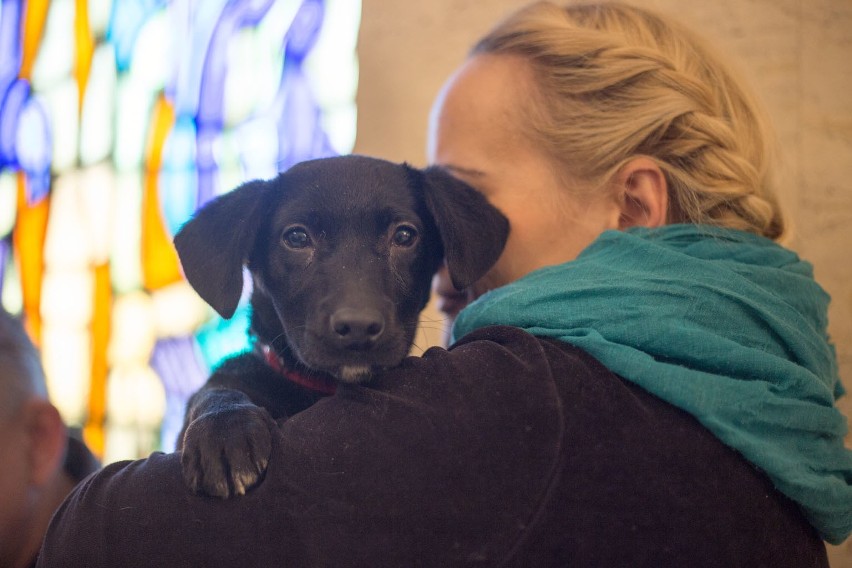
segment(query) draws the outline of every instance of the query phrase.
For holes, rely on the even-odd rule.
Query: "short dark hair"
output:
[[[38,352],[19,320],[0,307],[0,387],[4,395],[0,398],[0,416],[7,416],[15,412],[26,399],[35,396],[47,399],[46,383]]]

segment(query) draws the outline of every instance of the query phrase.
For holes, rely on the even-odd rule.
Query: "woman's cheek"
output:
[[[507,256],[507,253],[511,254],[508,248],[507,248],[494,266],[483,277],[473,284],[472,289],[474,298],[477,298],[487,292],[504,285],[512,281],[511,275],[510,264],[511,256]]]

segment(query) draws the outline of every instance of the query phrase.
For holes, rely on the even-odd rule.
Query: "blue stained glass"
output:
[[[20,168],[26,173],[29,183],[27,187],[29,203],[34,203],[45,197],[50,190],[50,172],[52,153],[51,131],[46,111],[38,99],[30,98],[20,116],[16,142],[17,152],[17,158]]]
[[[278,138],[277,127],[273,119],[264,119],[267,117],[259,117],[242,125],[237,131],[239,141],[241,165],[248,179],[261,179],[274,177],[277,173]]]
[[[197,169],[197,197],[196,204],[199,209],[217,194],[216,187],[216,177],[218,167],[214,155],[214,146],[217,134],[214,129],[206,128],[207,129],[199,128],[196,135]]]
[[[196,341],[191,337],[164,338],[156,342],[150,363],[155,372],[162,377],[166,396],[166,409],[161,429],[161,449],[168,452],[174,450],[176,438],[181,429],[187,400],[205,381],[208,375],[208,368],[201,362]]]
[[[227,58],[226,51],[230,39],[242,28],[257,25],[272,5],[273,0],[231,0],[226,6],[215,28],[206,57],[200,87],[200,95],[197,119],[199,130],[206,127],[221,129],[222,125],[223,100],[225,75],[227,71]]]
[[[159,174],[160,184],[159,189],[163,215],[166,226],[170,234],[175,235],[180,228],[191,216],[195,212],[197,195],[196,186],[198,179],[197,172],[192,165],[183,168],[171,167],[166,166]]]
[[[166,4],[168,0],[116,0],[113,5],[107,32],[107,41],[111,43],[115,49],[116,66],[119,71],[126,71],[130,66],[134,47],[140,31],[150,17]]]
[[[229,39],[243,27],[257,25],[272,5],[273,0],[256,0],[250,1],[232,0],[226,5],[214,31],[205,61],[201,80],[198,110],[196,121],[198,132],[197,158],[199,167],[198,188],[198,205],[204,204],[217,193],[215,185],[215,173],[216,169],[213,152],[213,144],[216,134],[222,130],[224,110],[223,97],[225,89],[225,77],[227,70],[227,56],[226,51]],[[212,164],[212,168],[205,167]]]
[[[0,103],[0,167],[7,166],[17,167],[18,163],[16,148],[17,129],[21,111],[25,104],[30,91],[28,82],[19,78],[11,84]]]
[[[170,5],[175,28],[176,52],[179,59],[173,85],[168,85],[165,91],[173,97],[177,116],[195,116],[197,112],[201,80],[208,46],[210,42],[220,15],[228,0],[206,0],[202,3],[192,0],[176,0]]]
[[[22,4],[21,0],[3,0],[0,6],[0,101],[4,98],[9,85],[17,76],[21,64],[22,50],[20,39],[20,16]]]
[[[164,154],[163,167],[160,174],[160,198],[167,227],[172,234],[176,233],[180,227],[194,213],[197,203],[197,176],[195,167],[196,161],[196,131],[194,121],[191,117],[183,116],[178,118],[169,136]]]
[[[337,154],[321,124],[321,110],[317,104],[307,79],[300,68],[287,69],[282,78],[282,90],[286,93],[277,101],[281,106],[278,123],[279,144],[278,167],[282,171],[301,161],[314,158],[331,156]]]
[[[217,317],[200,329],[196,336],[205,362],[211,369],[227,357],[246,350],[249,346],[247,334],[250,318],[250,310],[247,305],[241,305],[229,321]]]
[[[324,6],[322,0],[305,0],[300,7],[285,38],[285,59],[294,63],[300,65],[316,42],[324,19]]]

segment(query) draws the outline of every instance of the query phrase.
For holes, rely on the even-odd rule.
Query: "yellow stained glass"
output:
[[[76,0],[75,5],[75,18],[74,23],[76,55],[75,68],[75,77],[78,89],[79,112],[82,113],[82,106],[86,91],[95,45],[94,39],[90,30],[88,14],[88,4],[87,0]]]
[[[27,198],[27,182],[24,174],[20,171],[17,175],[17,218],[13,236],[15,256],[19,263],[18,267],[22,293],[23,310],[26,315],[25,325],[34,342],[38,345],[41,340],[41,319],[40,310],[43,269],[43,247],[45,238],[49,208],[49,199],[43,199],[34,204],[29,204]]]
[[[84,439],[95,454],[102,458],[105,450],[106,401],[107,379],[108,374],[107,351],[110,334],[110,326],[112,293],[108,263],[94,267],[94,308],[91,323],[92,350],[90,355],[92,360],[87,419],[84,429]]]
[[[162,97],[157,101],[153,114],[148,146],[146,153],[146,166],[143,203],[142,254],[143,278],[145,289],[152,291],[182,280],[179,261],[171,240],[164,227],[159,196],[159,172],[161,167],[163,146],[170,129],[174,123],[174,111],[167,100]]]
[[[23,40],[22,59],[19,74],[19,78],[28,79],[31,77],[32,70],[41,40],[48,11],[50,4],[50,0],[28,0],[25,4],[26,8],[24,20],[23,33]]]

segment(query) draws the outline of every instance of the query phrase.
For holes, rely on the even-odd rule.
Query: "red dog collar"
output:
[[[310,390],[327,395],[333,395],[336,391],[336,384],[333,380],[326,377],[318,376],[309,376],[286,367],[281,359],[275,351],[269,345],[262,345],[261,349],[265,360],[269,366],[284,377],[293,382]]]

